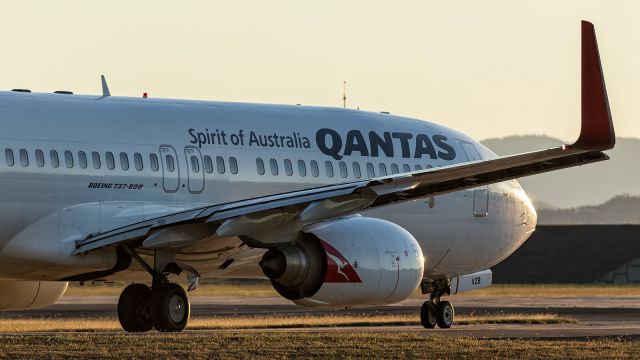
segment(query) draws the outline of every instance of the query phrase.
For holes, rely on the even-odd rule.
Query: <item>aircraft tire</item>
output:
[[[437,322],[436,319],[436,313],[432,310],[433,306],[430,301],[425,301],[421,308],[420,315],[421,323],[424,328],[431,329],[435,328]]]
[[[436,320],[438,327],[443,328],[449,328],[452,326],[454,319],[454,309],[451,303],[447,301],[440,301],[436,308]]]
[[[186,293],[180,285],[173,283],[166,283],[156,286],[152,291],[150,305],[153,325],[159,332],[179,332],[185,328],[189,318],[190,312],[190,304]]]
[[[131,284],[124,289],[119,298],[118,305],[118,319],[123,329],[128,332],[145,332],[150,330],[154,327],[151,318],[149,303],[151,296],[151,289],[147,286],[143,284]]]

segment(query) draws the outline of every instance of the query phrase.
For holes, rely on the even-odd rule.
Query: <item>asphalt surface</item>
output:
[[[421,332],[426,335],[435,334],[450,336],[468,336],[482,338],[572,338],[583,339],[597,337],[640,337],[640,299],[625,297],[573,298],[556,299],[536,298],[470,298],[450,299],[455,307],[457,315],[470,314],[525,313],[553,313],[564,316],[569,316],[577,320],[577,324],[521,325],[510,324],[456,325],[450,329],[441,329],[427,330],[418,326],[371,326],[359,327],[274,329],[269,331],[301,331],[314,332],[337,331],[386,332]],[[194,297],[192,301],[192,318],[200,316],[227,316],[237,314],[258,316],[268,314],[272,315],[311,314],[414,314],[418,317],[421,300],[411,299],[396,305],[359,309],[346,309],[334,310],[301,308],[277,298],[220,298]],[[4,312],[0,313],[0,319],[23,318],[81,318],[116,317],[116,297],[77,298],[67,297],[47,308],[39,310]],[[200,332],[237,331],[246,332],[266,330],[246,330],[191,330]]]

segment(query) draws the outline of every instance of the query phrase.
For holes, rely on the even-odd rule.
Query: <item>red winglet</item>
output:
[[[594,27],[590,22],[582,21],[582,43],[581,108],[582,115],[581,132],[577,141],[570,147],[588,150],[605,150],[613,148],[615,144],[615,136],[600,59]]]

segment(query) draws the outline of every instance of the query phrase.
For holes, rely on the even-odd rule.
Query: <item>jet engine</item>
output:
[[[265,253],[260,264],[264,273],[271,281],[275,289],[284,297],[301,306],[322,307],[365,306],[395,303],[405,299],[417,289],[423,276],[424,260],[419,244],[407,230],[393,223],[380,219],[355,216],[347,218],[315,224],[305,228],[300,238],[290,246],[271,249]]]
[[[43,308],[54,303],[63,295],[67,288],[68,282],[38,281],[0,281],[0,306],[0,310],[22,310]]]

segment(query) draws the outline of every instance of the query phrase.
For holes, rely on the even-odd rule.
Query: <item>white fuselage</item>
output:
[[[69,276],[114,266],[108,256],[100,262],[72,255],[76,242],[94,234],[174,211],[308,188],[384,176],[382,165],[388,174],[429,167],[435,167],[496,157],[490,150],[463,134],[429,122],[383,114],[330,108],[86,96],[0,92],[0,279],[58,280]],[[425,275],[434,277],[465,274],[489,268],[508,256],[529,237],[536,225],[536,213],[520,185],[514,180],[474,189],[367,210],[361,215],[387,219],[408,230],[418,241],[426,258]],[[203,276],[258,276],[260,272],[257,262],[264,250],[247,248],[237,237],[202,242],[180,251],[177,257],[193,265]],[[114,275],[112,279],[145,278],[147,274],[136,271],[125,271]],[[233,266],[223,269],[220,265],[232,257]]]

